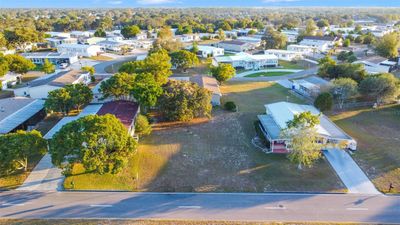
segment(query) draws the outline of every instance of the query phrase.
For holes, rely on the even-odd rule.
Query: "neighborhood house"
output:
[[[237,52],[242,52],[254,49],[255,47],[255,45],[251,43],[237,40],[233,40],[229,41],[223,41],[218,43],[217,46],[217,47],[222,48],[226,51]]]
[[[44,77],[39,78],[29,83],[25,86],[20,88],[14,89],[15,96],[28,96],[35,99],[43,99],[47,98],[49,92],[63,87],[68,84],[76,84],[80,83],[88,85],[91,81],[89,73],[77,70],[71,70],[69,71],[64,71],[54,74],[48,75]]]
[[[22,53],[21,55],[27,59],[31,60],[34,64],[41,65],[43,65],[46,59],[48,60],[55,65],[59,65],[63,63],[72,64],[76,62],[78,62],[78,56],[75,54],[65,53],[45,52],[35,52],[31,53]]]
[[[265,138],[268,142],[267,151],[269,153],[290,153],[290,141],[281,137],[281,131],[287,128],[287,122],[292,120],[295,115],[308,111],[315,115],[319,115],[320,123],[316,128],[317,132],[321,139],[320,141],[325,144],[344,144],[348,150],[356,150],[357,146],[357,142],[353,138],[348,135],[331,121],[317,109],[313,106],[309,105],[304,105],[286,102],[279,102],[265,105],[266,110],[266,114],[258,115],[259,125]]]
[[[93,45],[73,44],[62,44],[57,46],[57,51],[60,53],[64,54],[77,55],[81,57],[89,57],[96,56],[100,53],[102,52],[101,47],[101,46],[97,45]]]
[[[248,70],[258,70],[267,67],[277,67],[278,65],[278,57],[274,55],[253,55],[246,53],[242,52],[233,56],[222,56],[214,57],[212,61],[213,66],[217,66],[221,63],[225,63],[230,64],[234,67],[237,68],[242,68]]]
[[[47,115],[44,109],[44,100],[41,100],[23,97],[14,97],[12,98],[0,99],[0,134],[5,134],[19,130],[30,130]]]
[[[58,122],[44,137],[46,139],[51,139],[54,135],[56,133],[66,124],[70,122],[74,121],[82,117],[90,115],[104,115],[109,114],[113,115],[120,120],[122,124],[126,127],[130,135],[133,136],[135,131],[135,121],[140,109],[138,104],[134,102],[130,101],[122,100],[115,100],[117,101],[112,101],[102,104],[91,104],[85,107],[79,115],[71,117],[65,117]]]

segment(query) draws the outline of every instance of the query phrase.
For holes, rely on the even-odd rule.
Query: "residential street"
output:
[[[207,194],[193,193],[140,193],[118,192],[34,192],[9,191],[0,193],[0,217],[9,218],[131,218],[172,219],[237,220],[261,221],[320,221],[343,222],[392,223],[400,223],[400,196],[344,194],[295,194],[275,193],[257,194],[235,193],[211,193]]]

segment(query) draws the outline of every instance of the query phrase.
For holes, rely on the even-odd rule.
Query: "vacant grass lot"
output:
[[[292,72],[281,72],[277,71],[279,72],[261,72],[255,73],[248,75],[244,76],[247,77],[262,77],[279,76],[288,75],[294,73]]]
[[[292,62],[281,60],[279,60],[279,65],[283,67],[285,69],[296,69],[300,70],[305,69],[302,65],[298,64],[299,63]]]
[[[252,146],[251,140],[255,135],[254,123],[257,114],[264,113],[264,104],[279,101],[285,101],[288,95],[290,101],[299,102],[299,100],[289,94],[287,90],[276,84],[265,82],[228,82],[220,88],[224,94],[223,101],[234,101],[238,106],[239,112],[235,113],[227,112],[221,109],[214,109],[212,120],[202,119],[196,120],[189,124],[178,124],[158,123],[154,128],[153,134],[140,140],[137,155],[131,159],[129,165],[119,175],[102,175],[87,173],[79,166],[74,168],[74,175],[67,178],[64,184],[66,188],[71,188],[71,181],[74,181],[75,189],[98,189],[144,191],[185,191],[208,192],[254,192],[277,191],[343,191],[343,186],[333,171],[323,159],[312,168],[299,171],[296,165],[290,163],[284,155],[265,154]]]
[[[380,191],[387,192],[391,182],[394,186],[393,193],[400,193],[400,106],[390,106],[379,109],[369,109],[350,111],[331,117],[337,124],[358,141],[358,150],[353,156],[357,162]]]

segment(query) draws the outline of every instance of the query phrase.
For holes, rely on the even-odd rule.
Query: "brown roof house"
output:
[[[194,75],[196,76],[186,77],[171,77],[168,79],[184,81],[189,81],[198,84],[199,86],[204,88],[208,90],[212,93],[212,97],[211,104],[214,106],[220,105],[220,99],[222,95],[217,81],[215,78],[207,76],[199,75]]]
[[[63,87],[69,84],[75,84],[82,83],[87,85],[91,81],[89,73],[78,70],[71,70],[67,71],[64,71],[54,74],[44,76],[26,84],[26,86],[14,89],[15,96],[27,96],[36,99],[46,99],[49,92]]]

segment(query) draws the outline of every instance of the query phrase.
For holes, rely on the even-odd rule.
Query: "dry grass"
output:
[[[400,115],[400,106],[389,106],[381,109],[369,109],[349,111],[331,117],[337,124],[358,141],[358,150],[353,156],[357,162],[366,173],[378,189],[383,192],[387,192],[390,182],[394,187],[392,193],[400,193]]]
[[[106,56],[102,55],[98,55],[100,56],[93,56],[89,58],[97,61],[110,61],[114,59],[111,57]]]
[[[137,155],[131,159],[130,164],[120,175],[109,175],[85,174],[82,169],[76,168],[75,175],[67,178],[65,184],[68,189],[73,178],[76,189],[112,189],[140,191],[152,191],[241,192],[290,191],[343,191],[343,185],[323,159],[312,168],[299,171],[296,166],[290,163],[284,155],[270,155],[263,153],[251,145],[251,140],[255,135],[254,123],[257,114],[264,113],[264,104],[272,102],[286,100],[286,96],[290,96],[287,90],[275,84],[266,82],[230,82],[220,88],[224,94],[223,101],[234,101],[238,106],[240,112],[232,113],[216,108],[213,112],[213,117],[210,121],[203,119],[196,120],[189,124],[173,123],[158,123],[153,133],[149,136],[141,139]],[[295,97],[291,96],[290,101],[300,102]]]

